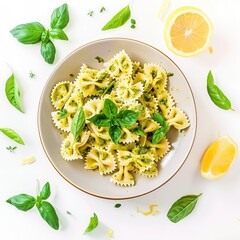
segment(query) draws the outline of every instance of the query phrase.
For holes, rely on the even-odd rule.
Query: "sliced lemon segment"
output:
[[[166,21],[164,35],[165,41],[167,46],[170,50],[176,54],[184,57],[188,57],[196,55],[204,51],[209,46],[212,35],[212,31],[213,29],[211,21],[205,13],[199,9],[194,7],[189,6],[185,6],[176,9],[169,15]]]
[[[201,172],[202,176],[208,179],[215,179],[220,177],[224,175],[229,169],[233,163],[236,158],[238,150],[238,147],[236,143],[228,136],[223,136],[214,141],[206,150],[203,156],[201,164]]]

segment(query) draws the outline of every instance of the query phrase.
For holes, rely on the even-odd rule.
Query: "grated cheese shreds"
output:
[[[160,211],[154,208],[158,207],[158,204],[151,204],[149,207],[149,211],[143,212],[145,211],[143,211],[138,208],[137,207],[137,212],[139,212],[146,216],[150,215],[154,215],[153,216],[160,212]]]
[[[31,157],[28,157],[21,159],[21,163],[24,165],[28,165],[31,164],[36,161],[35,157],[33,156],[29,156]]]
[[[111,238],[113,237],[113,230],[111,229],[109,229],[107,233],[108,237]]]

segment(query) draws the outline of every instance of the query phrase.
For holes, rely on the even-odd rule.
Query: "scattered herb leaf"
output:
[[[116,28],[120,27],[126,23],[129,19],[131,15],[131,12],[128,4],[127,6],[120,10],[117,14],[113,16],[111,20],[101,29],[103,30],[107,30]]]
[[[116,203],[114,207],[116,208],[120,208],[121,206],[121,204],[117,203],[117,205]]]
[[[140,136],[146,136],[146,134],[141,126],[138,126],[132,130],[132,133],[136,134]]]
[[[114,83],[116,82],[112,81],[104,91],[102,95],[103,96],[107,93],[111,91],[111,90],[114,86]]]
[[[175,74],[171,72],[167,72],[167,77],[170,77],[174,75]]]
[[[135,25],[136,24],[136,20],[135,19],[131,19],[131,23]]]
[[[22,112],[23,112],[20,102],[20,90],[18,86],[18,84],[14,76],[14,74],[12,74],[7,80],[5,86],[5,93],[8,100],[15,108]]]
[[[225,110],[229,110],[229,109],[233,110],[231,106],[231,102],[230,101],[219,88],[218,86],[214,84],[214,79],[211,71],[209,71],[207,78],[207,90],[210,97],[214,104],[220,108]]]
[[[9,146],[5,148],[11,152],[14,152],[17,147],[16,146],[12,147],[13,146]]]
[[[68,211],[65,212],[69,215],[72,215],[72,213]]]
[[[171,221],[175,223],[176,223],[191,213],[195,207],[196,204],[199,198],[202,194],[202,193],[198,195],[188,195],[184,196],[179,199],[172,205],[167,214],[167,216],[169,219]]]
[[[0,128],[0,131],[4,134],[9,138],[18,143],[24,145],[24,141],[22,139],[13,129],[9,128]]]
[[[29,78],[35,78],[35,74],[30,70],[29,74]]]
[[[98,218],[96,214],[94,212],[93,217],[90,218],[90,220],[89,224],[84,233],[85,234],[92,231],[93,230],[98,226]]]
[[[56,113],[59,115],[60,115],[60,119],[62,119],[66,118],[66,117],[68,113],[69,112],[65,109],[63,108]]]
[[[101,13],[106,11],[106,8],[102,6],[100,10],[100,14]]]
[[[134,30],[135,26],[134,23],[133,25],[132,23],[131,28],[133,28]]]
[[[94,12],[94,11],[89,10],[88,14],[86,15],[93,16]]]
[[[85,125],[85,117],[83,107],[80,107],[75,114],[72,121],[71,126],[71,131],[75,139],[77,139],[78,138],[80,133],[83,129]]]
[[[104,59],[102,57],[98,56],[96,56],[95,59],[97,59],[99,63],[104,63]]]

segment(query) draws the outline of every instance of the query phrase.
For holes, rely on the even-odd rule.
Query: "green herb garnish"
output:
[[[175,223],[176,223],[191,213],[195,207],[198,200],[202,193],[198,195],[188,195],[184,196],[179,199],[172,205],[167,214],[167,216],[169,219],[171,221]]]
[[[106,11],[106,8],[102,6],[100,10],[100,14],[101,13]]]
[[[60,115],[60,119],[62,119],[66,118],[66,117],[68,113],[69,112],[65,109],[63,108],[56,113],[59,115]]]
[[[139,112],[135,112],[131,110],[122,110],[118,112],[118,109],[114,102],[113,102],[109,99],[105,99],[104,103],[104,107],[102,113],[94,115],[94,116],[89,119],[88,120],[98,127],[109,127],[109,135],[114,143],[117,144],[122,135],[122,132],[121,127],[127,127],[131,126],[136,123],[138,117],[140,113]]]
[[[0,131],[4,134],[9,138],[18,143],[24,145],[24,141],[22,139],[13,129],[9,128],[0,128]]]
[[[121,10],[114,16],[113,17],[102,29],[103,30],[107,30],[117,28],[125,24],[129,19],[131,15],[131,11],[130,10],[129,5],[128,5]]]
[[[114,207],[116,208],[120,208],[121,206],[121,204],[117,203],[117,205],[116,203]]]
[[[65,212],[69,215],[72,215],[72,213],[68,211]]]
[[[84,233],[85,234],[94,230],[98,225],[98,218],[96,214],[94,213],[93,212],[93,217],[90,218],[90,220],[89,224]]]
[[[136,26],[135,27],[136,23],[136,20],[135,19],[131,19],[131,28],[135,28]]]
[[[161,125],[161,127],[154,132],[152,139],[152,143],[155,144],[159,143],[163,138],[166,134],[168,130],[168,126],[169,126],[168,122],[166,122],[164,116],[159,113],[154,113],[153,117],[154,121],[155,121]]]
[[[114,86],[115,81],[112,81],[108,86],[103,92],[102,96],[104,96],[106,94],[111,91],[111,90]]]
[[[167,77],[170,77],[174,75],[175,74],[171,72],[167,72]]]
[[[146,134],[141,126],[138,126],[132,130],[132,133],[136,134],[140,136],[146,136]]]
[[[30,70],[29,74],[29,78],[35,78],[35,74]]]
[[[233,110],[231,106],[231,102],[230,101],[219,88],[218,86],[214,84],[214,79],[211,71],[209,71],[207,78],[207,90],[210,97],[214,104],[220,108],[225,110],[229,110],[229,109]]]
[[[51,37],[52,39],[69,40],[66,34],[63,30],[67,25],[69,21],[68,5],[65,3],[59,7],[54,10],[51,15],[51,20],[50,24],[51,28],[50,30],[46,30],[42,24],[38,22],[33,22],[19,25],[14,28],[10,31],[13,36],[20,42],[24,44],[35,44],[41,42],[41,54],[45,61],[50,64],[54,62],[56,51],[55,47],[53,43],[50,39]]]
[[[7,80],[5,86],[5,93],[7,98],[10,103],[11,104],[17,109],[22,112],[23,112],[20,101],[20,90],[18,86],[18,84],[14,76],[14,74],[12,74]]]
[[[94,11],[89,10],[88,14],[86,15],[93,16],[94,12]]]
[[[14,152],[17,147],[16,146],[12,147],[13,146],[9,146],[5,148],[11,152]]]
[[[71,126],[71,132],[73,135],[76,140],[78,138],[80,133],[83,129],[85,125],[85,117],[83,107],[80,107],[75,114],[72,121]]]
[[[39,195],[37,195],[35,199],[32,195],[24,194],[20,194],[12,197],[5,201],[8,203],[23,211],[27,211],[31,209],[35,206],[36,206],[41,216],[53,229],[58,230],[59,228],[59,221],[58,217],[54,208],[46,199],[48,199],[51,193],[50,186],[51,185],[47,182],[43,187]]]
[[[102,57],[98,56],[96,56],[95,59],[97,59],[99,63],[103,63],[104,61],[104,59]]]

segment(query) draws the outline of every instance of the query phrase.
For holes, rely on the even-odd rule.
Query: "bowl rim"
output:
[[[135,198],[143,196],[155,191],[164,185],[172,179],[179,171],[187,160],[189,155],[191,151],[196,138],[197,126],[197,113],[196,102],[193,93],[192,89],[185,75],[175,62],[169,57],[164,53],[156,47],[144,42],[134,39],[130,38],[118,37],[109,37],[107,38],[103,38],[92,41],[81,45],[71,52],[64,57],[55,67],[48,78],[42,90],[39,100],[38,104],[37,117],[37,123],[38,133],[42,147],[48,159],[54,168],[66,181],[79,190],[92,196],[103,199],[112,200],[126,200]],[[124,197],[109,197],[96,194],[81,188],[72,182],[66,177],[60,171],[52,160],[45,148],[44,145],[40,127],[40,119],[41,105],[44,93],[52,77],[61,65],[64,62],[72,55],[83,48],[96,43],[107,41],[110,40],[122,40],[126,41],[135,42],[145,45],[155,50],[161,54],[170,61],[179,70],[186,81],[192,97],[195,114],[195,123],[194,121],[195,127],[193,133],[193,138],[191,144],[187,153],[186,154],[184,159],[179,167],[173,175],[167,179],[160,185],[146,192],[140,194],[136,194],[132,196]]]

